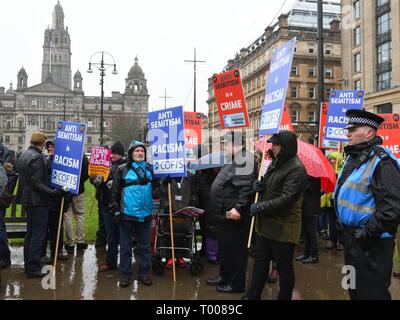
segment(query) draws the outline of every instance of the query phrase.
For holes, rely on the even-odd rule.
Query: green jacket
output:
[[[297,141],[294,133],[286,131],[281,131],[278,135],[282,142],[282,148],[281,152],[276,159],[274,159],[264,178],[265,190],[262,195],[260,204],[262,211],[256,217],[256,231],[258,235],[280,242],[293,243],[298,243],[300,238],[301,226],[301,216],[303,196],[307,178],[306,170],[297,156]]]

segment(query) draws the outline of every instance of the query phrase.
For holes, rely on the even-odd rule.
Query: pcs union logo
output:
[[[79,129],[82,134],[85,130],[85,126],[83,123],[80,127],[80,129]]]
[[[154,162],[153,164],[155,172],[156,171],[160,170],[159,169],[159,163],[158,162]]]
[[[394,122],[395,121],[399,121],[399,117],[400,119],[399,114],[394,114],[393,117]]]

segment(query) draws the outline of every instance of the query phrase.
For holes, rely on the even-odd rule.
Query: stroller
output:
[[[174,240],[175,257],[178,256],[189,260],[189,269],[192,276],[199,276],[203,270],[203,266],[200,261],[200,253],[198,249],[198,244],[201,244],[201,240],[198,241],[196,235],[197,218],[202,214],[201,209],[196,213],[187,208],[174,213],[172,217],[173,222]],[[159,213],[156,219],[154,246],[154,252],[152,260],[152,268],[154,273],[158,275],[162,275],[166,266],[168,259],[172,257],[171,234],[170,229],[170,218],[169,214]]]

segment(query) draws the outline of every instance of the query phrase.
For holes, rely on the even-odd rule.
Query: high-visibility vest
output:
[[[338,196],[336,198],[338,185],[336,186],[335,195],[335,203],[340,221],[344,225],[358,228],[365,226],[367,222],[375,211],[375,200],[370,189],[374,172],[378,164],[382,159],[376,154],[358,169],[355,169],[347,179],[340,189]],[[399,162],[393,154],[389,150],[385,149],[391,158],[395,160],[399,168],[400,168]],[[380,238],[392,237],[387,233],[383,233]]]

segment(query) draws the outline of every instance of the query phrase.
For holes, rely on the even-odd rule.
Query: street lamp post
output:
[[[113,69],[112,74],[116,75],[118,73],[116,69],[116,65],[114,57],[109,53],[107,52],[101,51],[93,54],[90,59],[89,64],[89,69],[86,71],[89,73],[93,73],[92,66],[94,66],[100,71],[100,75],[101,97],[101,106],[100,123],[101,121],[100,128],[100,145],[103,145],[104,125],[104,115],[103,111],[104,97],[104,82],[105,72],[108,68],[113,67]],[[105,54],[110,57],[113,61],[113,63],[112,64],[104,62],[104,56]],[[94,57],[94,56],[98,55],[101,54],[101,61],[96,63],[91,61]]]

